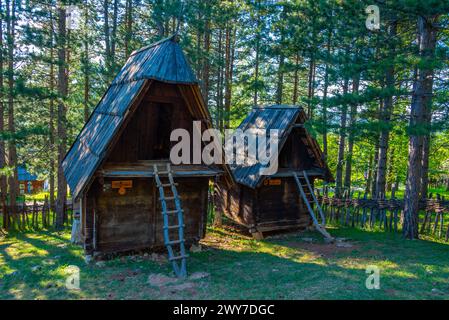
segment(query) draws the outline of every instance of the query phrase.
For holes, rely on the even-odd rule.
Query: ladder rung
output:
[[[172,210],[168,210],[162,213],[165,214],[169,214],[178,213],[179,211],[183,212],[183,211],[182,209],[178,210],[179,209],[176,209]]]
[[[155,173],[160,174],[167,174],[171,172],[172,171],[155,171]]]
[[[187,258],[190,256],[188,255],[180,255],[182,256],[178,256],[169,258],[170,261],[182,259]]]
[[[173,240],[175,241],[170,241],[164,244],[169,245],[184,243],[184,240]]]
[[[169,187],[173,185],[176,186],[178,186],[178,183],[173,183],[175,184],[166,183],[168,184],[158,184],[158,187]]]
[[[180,227],[182,226],[181,225],[174,225],[172,226],[165,226],[162,228],[167,229],[176,229]],[[183,228],[184,226],[185,228],[185,225],[182,225]]]
[[[158,198],[161,200],[173,200],[176,198],[173,196],[169,196],[171,197]]]

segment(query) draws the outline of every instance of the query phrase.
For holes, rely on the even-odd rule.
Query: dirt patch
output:
[[[196,272],[194,273],[189,276],[189,280],[197,280],[209,277],[210,275],[209,273],[205,272]]]
[[[206,273],[197,272],[193,274],[189,278],[184,280],[173,277],[167,276],[163,274],[151,274],[148,278],[148,282],[151,286],[156,287],[159,289],[161,295],[165,296],[169,296],[173,297],[187,293],[191,297],[197,296],[196,284],[189,280],[196,280],[204,278],[210,275]]]
[[[289,247],[305,250],[311,252],[319,256],[327,257],[331,257],[338,253],[351,252],[360,248],[360,246],[353,243],[347,242],[339,242],[330,244],[320,243],[298,242],[289,242],[288,245]],[[344,245],[341,244],[344,243]]]
[[[114,274],[110,276],[110,278],[111,280],[122,281],[129,277],[133,277],[137,276],[143,272],[140,270],[134,270],[128,269],[126,271]]]
[[[176,278],[167,276],[163,274],[151,274],[148,278],[148,283],[153,286],[161,287],[164,286],[178,282],[178,279]]]

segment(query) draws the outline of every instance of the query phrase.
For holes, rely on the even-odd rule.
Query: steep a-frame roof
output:
[[[238,128],[244,131],[250,129],[266,130],[268,134],[270,130],[278,130],[279,141],[278,154],[280,154],[283,146],[289,135],[295,123],[299,123],[303,124],[307,119],[305,113],[301,107],[288,105],[273,105],[265,107],[257,107],[253,108],[249,115],[244,119]],[[251,188],[256,188],[261,184],[266,176],[260,175],[260,169],[264,167],[259,161],[255,161],[249,164],[230,165],[233,174],[236,181]],[[322,177],[332,179],[329,169],[323,159],[322,153],[317,142],[309,133],[305,132],[306,145],[312,157],[315,158],[319,166],[323,173]]]
[[[104,95],[68,152],[62,163],[64,174],[72,192],[73,197],[76,198],[88,183],[103,159],[109,145],[125,119],[129,109],[140,96],[145,93],[151,80],[156,80],[168,83],[187,85],[196,85],[198,82],[181,49],[175,38],[177,37],[173,36],[149,46],[133,52]],[[203,118],[208,118],[207,109],[203,114]],[[191,90],[199,92],[197,88]],[[182,90],[190,90],[188,87]]]

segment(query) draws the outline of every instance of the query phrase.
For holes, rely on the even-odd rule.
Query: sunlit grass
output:
[[[259,241],[238,233],[233,229],[209,228],[207,237],[202,241],[203,251],[192,254],[188,261],[188,273],[205,272],[210,275],[204,279],[187,281],[187,289],[177,290],[166,287],[155,287],[148,284],[148,275],[158,273],[171,275],[171,269],[168,264],[138,257],[132,260],[128,257],[117,258],[100,265],[85,263],[82,248],[69,244],[70,234],[68,230],[60,233],[46,232],[11,234],[0,242],[0,299],[227,299],[449,299],[449,245],[428,241],[405,241],[400,235],[376,231],[368,232],[356,229],[334,227],[329,230],[334,236],[349,238],[350,247],[341,249],[326,246],[317,233],[296,233],[276,236]],[[381,290],[369,290],[365,288],[366,268],[371,265],[376,265],[380,268]],[[68,266],[80,267],[80,290],[68,290],[65,286]],[[302,238],[313,238],[313,243],[307,242]]]

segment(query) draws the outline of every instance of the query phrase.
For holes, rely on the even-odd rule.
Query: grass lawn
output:
[[[338,247],[334,244],[324,244],[317,233],[295,233],[268,238],[262,241],[256,241],[227,228],[223,229],[209,229],[207,238],[202,241],[202,250],[192,254],[188,261],[188,271],[198,277],[175,282],[161,275],[170,276],[171,267],[159,257],[146,256],[121,257],[109,261],[87,265],[84,261],[82,249],[69,243],[70,232],[54,233],[49,232],[14,234],[0,240],[0,299],[250,299],[449,299],[449,245],[426,240],[412,241],[403,240],[400,235],[343,228],[329,229],[334,236],[349,238],[344,247]],[[365,286],[367,265],[377,265],[380,269],[380,290],[368,290]],[[68,290],[64,285],[69,264],[80,267],[80,290]]]

